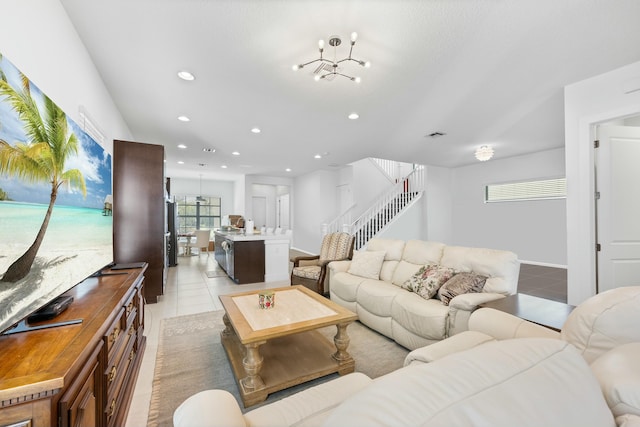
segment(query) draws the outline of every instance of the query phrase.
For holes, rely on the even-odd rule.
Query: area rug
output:
[[[224,350],[220,341],[220,332],[225,328],[222,319],[223,311],[216,311],[165,319],[161,322],[160,333],[148,420],[148,427],[172,426],[172,417],[175,410],[186,398],[200,391],[215,388],[229,391],[241,402],[237,386]],[[356,362],[355,370],[374,378],[400,368],[408,351],[391,340],[356,321],[348,327],[348,333],[351,339],[348,350]],[[316,384],[335,378],[339,374],[334,374],[270,395],[264,404],[272,402]],[[333,326],[319,330],[332,341],[337,328]],[[260,405],[256,405],[247,409],[252,410]],[[245,411],[241,403],[240,408]]]

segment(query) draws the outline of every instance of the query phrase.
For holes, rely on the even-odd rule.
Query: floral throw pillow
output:
[[[455,275],[455,271],[451,268],[433,264],[429,264],[422,267],[411,277],[403,283],[402,288],[412,291],[425,299],[430,299],[436,294],[441,286]]]
[[[481,292],[488,277],[471,272],[463,272],[457,274],[443,285],[438,291],[438,296],[444,305],[449,305],[450,300],[454,298],[455,296],[467,293],[477,293]]]

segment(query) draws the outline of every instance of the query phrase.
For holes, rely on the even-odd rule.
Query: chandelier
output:
[[[483,145],[478,148],[475,152],[475,157],[480,161],[486,161],[492,158],[494,153],[494,151],[491,147],[487,145]]]
[[[351,35],[349,54],[346,58],[337,60],[337,48],[342,42],[340,36],[330,36],[328,44],[334,48],[334,59],[330,60],[323,57],[325,43],[322,39],[318,42],[320,57],[317,59],[301,64],[294,65],[292,69],[296,71],[316,62],[321,62],[314,72],[315,74],[314,80],[318,81],[322,79],[331,80],[336,76],[341,76],[357,83],[361,81],[360,77],[354,77],[340,72],[338,67],[340,63],[351,61],[355,62],[359,65],[366,68],[370,68],[370,62],[356,59],[352,57],[352,51],[358,36],[355,31]]]

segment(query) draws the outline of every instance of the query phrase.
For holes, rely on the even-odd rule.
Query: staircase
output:
[[[400,213],[420,198],[424,191],[424,182],[425,168],[421,165],[415,165],[413,171],[408,175],[400,180],[378,198],[363,214],[350,224],[343,221],[347,215],[343,214],[324,227],[323,233],[342,231],[355,235],[354,249],[358,249],[365,245],[373,237],[382,230]]]

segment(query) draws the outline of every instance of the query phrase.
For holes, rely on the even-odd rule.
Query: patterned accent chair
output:
[[[343,232],[337,232],[328,234],[324,236],[321,247],[320,255],[296,257],[292,260],[293,264],[293,268],[291,274],[291,285],[302,285],[322,295],[328,294],[328,288],[325,292],[324,285],[328,264],[333,261],[346,260],[351,259],[353,254],[354,240],[354,236]]]

